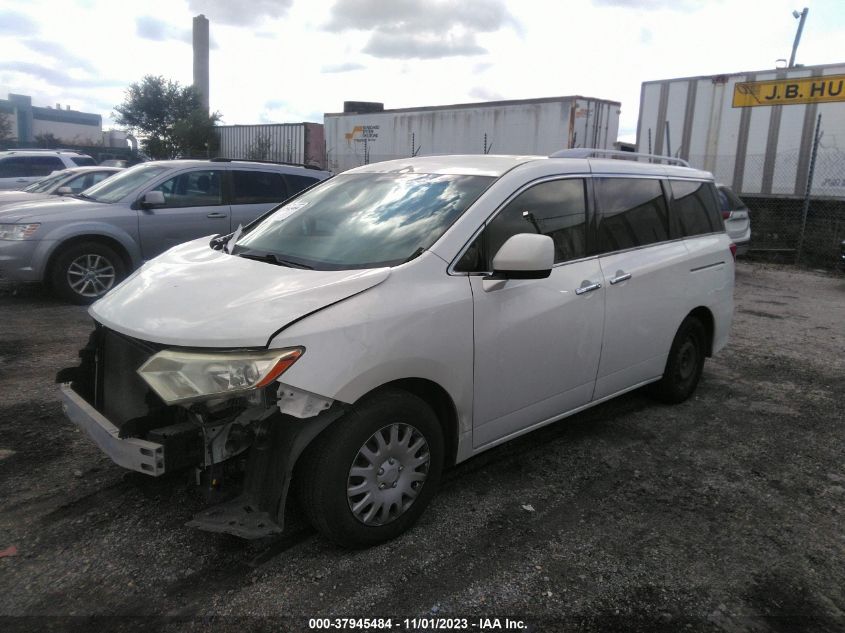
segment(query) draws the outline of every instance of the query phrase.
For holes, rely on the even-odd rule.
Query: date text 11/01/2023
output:
[[[508,630],[517,631],[527,630],[528,626],[523,620],[507,618],[487,617],[464,618],[460,617],[419,617],[415,618],[309,618],[308,623],[309,630],[359,630],[368,631],[397,629],[402,630],[425,631],[467,630],[486,631]]]

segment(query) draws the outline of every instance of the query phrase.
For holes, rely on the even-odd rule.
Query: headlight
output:
[[[138,373],[167,404],[173,404],[241,393],[268,385],[290,367],[304,352],[304,348],[289,348],[264,352],[230,352],[208,353],[165,350],[156,354],[138,369]]]
[[[11,240],[22,240],[27,239],[33,235],[40,225],[39,223],[33,223],[31,224],[0,224],[0,239]]]

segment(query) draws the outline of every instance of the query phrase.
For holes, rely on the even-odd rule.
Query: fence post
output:
[[[817,118],[809,165],[802,210],[802,221],[796,253],[796,264],[800,263],[805,235],[806,225],[810,202],[810,197],[812,188],[816,158],[821,136],[821,128],[820,126],[822,117],[820,113]]]

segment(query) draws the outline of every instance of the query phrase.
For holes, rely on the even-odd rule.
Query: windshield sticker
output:
[[[267,219],[270,222],[280,222],[286,219],[294,213],[307,205],[309,203],[305,201],[294,201],[283,207]]]

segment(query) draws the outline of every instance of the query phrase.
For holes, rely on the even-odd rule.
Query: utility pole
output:
[[[808,8],[805,7],[800,14],[798,11],[793,10],[793,17],[800,20],[794,41],[788,68],[793,68],[795,65],[795,60],[797,49],[802,33],[805,21],[808,14]]]

